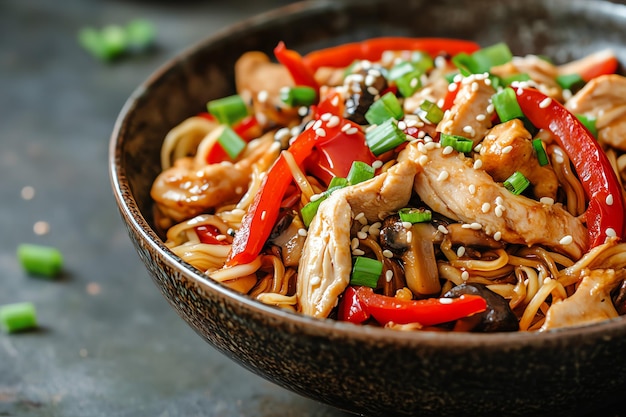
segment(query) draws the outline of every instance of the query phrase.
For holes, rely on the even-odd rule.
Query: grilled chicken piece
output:
[[[260,125],[265,128],[277,124],[283,126],[287,126],[293,123],[297,123],[298,118],[297,109],[286,107],[280,97],[280,90],[284,87],[290,87],[294,85],[291,75],[283,65],[271,62],[267,55],[258,51],[251,51],[243,54],[237,61],[235,65],[235,77],[236,89],[246,102],[251,103],[255,115]]]
[[[368,181],[336,191],[326,200],[322,202],[309,228],[298,271],[297,294],[301,312],[308,315],[321,318],[327,317],[338,301],[339,295],[343,293],[349,282],[352,264],[350,242],[350,231],[354,214],[363,213],[370,222],[387,217],[383,214],[405,207],[411,195],[413,181],[416,171],[416,165],[409,160],[396,165],[386,172]]]
[[[498,125],[491,129],[483,141],[480,151],[480,158],[482,162],[482,168],[498,182],[503,182],[516,171],[520,172],[532,183],[534,195],[538,198],[545,197],[556,199],[558,184],[558,179],[551,166],[540,166],[531,142],[532,136],[525,128],[522,122],[518,118]]]
[[[547,330],[562,327],[569,327],[595,323],[608,319],[618,317],[618,313],[613,305],[610,292],[626,279],[626,270],[622,269],[616,270],[610,269],[583,270],[583,277],[575,293],[569,297],[553,304],[547,312],[546,319],[540,330]]]
[[[492,68],[490,72],[500,77],[505,77],[517,74],[527,74],[537,85],[538,89],[547,95],[555,99],[560,100],[562,96],[562,89],[556,81],[556,78],[559,73],[558,68],[546,60],[534,55],[527,55],[523,57],[514,57],[509,63]]]
[[[472,140],[475,146],[481,141],[492,124],[491,119],[492,110],[490,105],[492,96],[496,92],[484,75],[477,75],[464,78],[459,87],[458,92],[451,109],[445,113],[443,118],[439,124],[437,130],[446,134],[462,136]]]
[[[448,92],[448,88],[449,84],[444,75],[449,68],[437,68],[433,69],[426,79],[421,88],[416,91],[412,96],[408,97],[404,100],[403,107],[406,114],[416,114],[422,103],[426,100],[436,103],[445,98]]]
[[[459,153],[444,155],[441,148],[435,148],[429,151],[414,144],[409,144],[399,157],[417,161],[425,153],[428,157],[423,166],[423,172],[416,175],[414,188],[424,202],[434,210],[452,219],[479,227],[489,235],[499,237],[502,241],[529,246],[535,244],[544,245],[578,260],[585,251],[588,245],[587,230],[580,220],[567,212],[560,204],[546,205],[523,196],[516,196],[495,182],[491,176],[484,171],[472,168],[472,160]]]
[[[596,117],[596,126],[598,130],[598,138],[601,142],[626,152],[626,77],[615,74],[599,76],[592,80],[564,104],[571,112]]]

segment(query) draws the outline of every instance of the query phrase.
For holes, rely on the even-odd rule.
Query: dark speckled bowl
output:
[[[215,35],[168,62],[134,92],[123,109],[113,132],[110,151],[110,169],[115,197],[133,243],[160,290],[182,318],[216,348],[250,370],[282,386],[306,396],[355,413],[373,415],[572,415],[588,413],[620,399],[626,391],[626,317],[589,327],[541,333],[489,334],[445,334],[430,332],[405,333],[326,320],[316,320],[263,305],[206,278],[167,249],[153,230],[149,189],[159,169],[159,149],[167,131],[188,116],[201,111],[208,100],[233,93],[233,63],[242,52],[254,49],[270,52],[280,39],[303,53],[325,46],[382,35],[435,36],[473,39],[486,46],[504,40],[516,54],[542,53],[562,62],[611,45],[626,63],[626,12],[626,6],[605,1],[531,0],[510,1],[472,0],[370,0],[348,1],[332,0],[297,4],[247,21]]]

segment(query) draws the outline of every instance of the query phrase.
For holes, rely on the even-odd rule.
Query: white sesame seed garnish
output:
[[[605,200],[606,204],[610,206],[613,205],[614,201],[613,195],[611,194],[607,195],[607,196]]]
[[[351,124],[347,123],[345,124],[341,127],[341,131],[345,133],[348,130],[353,127]]]
[[[493,236],[494,240],[499,241],[501,240],[502,235],[500,231],[497,231]]]
[[[513,149],[514,148],[510,145],[509,145],[505,147],[501,150],[502,154],[506,154],[510,153]]]
[[[362,211],[355,216],[355,220],[362,224],[362,225],[366,225],[367,224],[367,220],[364,213]]]
[[[524,92],[522,88],[518,88],[516,91],[516,94],[521,96],[523,93]]]
[[[320,137],[326,137],[326,132],[323,128],[319,128],[315,130],[315,134]]]
[[[553,198],[549,197],[543,197],[539,200],[542,204],[547,205],[553,205],[555,201],[554,200]]]
[[[425,145],[424,145],[426,149],[430,151],[431,150],[436,149],[439,145],[440,147],[439,143],[431,141],[425,141]]]
[[[503,207],[504,206],[498,205],[495,208],[494,212],[496,216],[500,218],[502,217],[504,212]]]
[[[502,197],[501,196],[497,196],[495,200],[495,203],[498,205],[502,205],[503,203],[504,202]]]
[[[298,229],[298,235],[303,236],[301,237],[306,237],[307,235],[307,230],[303,228],[299,228],[301,229]]]
[[[467,223],[465,223],[460,226],[464,229],[469,229],[471,228],[471,224]]]
[[[336,107],[339,103],[339,97],[340,96],[336,95],[331,99],[331,104]]]
[[[481,207],[481,211],[484,213],[488,213],[491,208],[491,204],[487,202],[484,202]]]
[[[385,278],[386,282],[391,282],[393,278],[393,271],[390,269],[385,272]]]
[[[556,154],[555,157],[555,162],[559,164],[563,164],[564,163],[564,159],[562,155],[558,154]]]
[[[21,193],[21,197],[25,200],[30,200],[34,198],[35,193],[35,189],[31,186],[26,186],[22,188]]]
[[[465,281],[467,281],[469,278],[469,272],[467,271],[463,271],[461,275],[461,279]]]
[[[274,137],[276,141],[281,141],[290,135],[290,129],[285,127],[276,131]]]
[[[437,178],[438,181],[444,181],[449,178],[449,173],[446,171],[444,170],[440,172]]]
[[[393,258],[393,252],[391,250],[385,249],[382,253],[384,257],[389,258]]]
[[[486,115],[484,114],[480,114],[476,115],[475,119],[478,121],[484,121],[486,119]]]
[[[314,286],[319,285],[321,281],[321,277],[317,275],[313,275],[310,280],[310,284]]]
[[[328,121],[327,123],[327,127],[329,128],[333,128],[339,125],[341,121],[339,117],[335,115],[332,115]]]
[[[471,91],[474,92],[478,91],[479,87],[479,84],[476,82],[472,82],[471,87]]]
[[[357,237],[362,240],[363,240],[367,238],[367,233],[365,233],[360,231],[358,232],[357,233]]]
[[[573,238],[571,235],[567,235],[560,239],[559,243],[562,245],[568,245],[572,243],[573,243]]]
[[[267,100],[269,96],[268,92],[265,90],[261,90],[257,95],[257,100],[261,103],[265,103]]]
[[[377,160],[372,163],[372,168],[376,170],[377,169],[381,168],[383,166],[383,162],[381,160]]]
[[[262,221],[264,221],[267,215],[267,211],[263,210],[261,213],[261,217],[260,217]]]
[[[570,99],[573,95],[572,91],[568,89],[564,89],[562,92],[563,99],[566,101]]]
[[[473,168],[476,169],[481,169],[483,165],[483,163],[481,159],[477,159],[474,161]]]
[[[448,91],[452,92],[456,91],[456,90],[458,86],[456,83],[452,83],[448,85]]]
[[[403,121],[398,121],[397,125],[400,130],[405,130],[407,126],[405,122]]]
[[[476,145],[473,150],[476,152],[480,152],[483,147],[482,143],[480,143]]]
[[[412,227],[412,223],[410,222],[402,222],[402,225],[404,229],[411,229]]]
[[[473,127],[469,125],[467,125],[462,128],[463,132],[466,133],[472,137],[475,136],[475,131]]]
[[[358,132],[358,128],[354,127],[352,127],[348,129],[345,133],[349,135],[352,135],[357,133]]]
[[[443,225],[439,225],[437,229],[438,229],[438,231],[445,235],[449,233],[448,229],[444,226]]]
[[[428,163],[429,159],[427,155],[421,155],[418,159],[418,163],[422,166],[424,166]]]
[[[360,244],[359,239],[355,237],[351,241],[351,250],[353,251],[358,248]]]
[[[454,150],[452,146],[447,146],[443,149],[442,153],[445,155],[448,155],[452,153]]]
[[[373,96],[375,96],[379,94],[379,90],[373,86],[369,86],[367,89],[368,94],[369,93]]]
[[[365,252],[363,250],[359,249],[354,249],[352,252],[353,255],[357,256],[361,256],[365,254]]]
[[[370,225],[366,224],[365,225],[364,224],[362,228],[361,226],[360,232],[367,233],[369,233]]]
[[[492,83],[491,79],[488,78],[484,80],[485,84],[488,86],[490,86]]]
[[[452,304],[454,300],[451,298],[447,298],[441,297],[443,298],[439,298],[439,300],[438,300],[440,304]]]
[[[552,100],[550,97],[548,97],[546,98],[540,102],[539,107],[543,109],[547,108],[551,104]]]
[[[310,201],[313,202],[319,200],[321,197],[322,199],[323,194],[321,193],[319,194],[315,194],[310,197]]]
[[[411,230],[408,230],[406,234],[406,240],[408,244],[409,242],[409,245],[412,241],[413,234]]]
[[[612,228],[607,228],[605,232],[608,238],[609,237],[615,237],[617,236],[616,231]]]
[[[458,257],[460,257],[464,256],[466,250],[464,246],[459,246],[456,253]]]
[[[468,190],[471,195],[474,195],[476,192],[476,186],[474,184],[470,184],[468,187]]]
[[[33,230],[35,234],[40,235],[44,235],[48,233],[50,229],[49,223],[48,223],[44,221],[37,221],[33,226]]]
[[[303,117],[307,115],[309,111],[309,108],[305,106],[302,106],[298,108],[298,115],[301,117]]]
[[[481,224],[477,222],[474,222],[470,224],[470,228],[473,230],[480,230],[482,229],[482,225]]]
[[[320,120],[325,121],[329,121],[333,115],[332,113],[328,112],[326,112],[320,116]]]

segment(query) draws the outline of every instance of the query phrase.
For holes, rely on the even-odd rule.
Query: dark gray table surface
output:
[[[135,87],[174,54],[238,20],[286,4],[287,0],[172,1],[0,0],[0,298],[0,304],[31,300],[38,309],[40,327],[39,331],[10,335],[0,333],[0,416],[62,416],[66,417],[129,416],[173,417],[178,416],[338,416],[343,414],[278,387],[247,371],[209,346],[180,319],[154,286],[131,245],[116,209],[109,182],[107,159],[109,138],[117,114]],[[77,30],[87,25],[124,24],[135,18],[147,18],[157,26],[157,50],[149,55],[132,57],[108,66],[94,59],[77,45]],[[47,281],[25,275],[15,257],[16,246],[23,242],[56,245],[65,254],[65,274],[57,281]],[[47,222],[50,231],[42,236],[33,231],[36,222]],[[24,187],[34,188],[33,199],[24,199],[21,194]]]

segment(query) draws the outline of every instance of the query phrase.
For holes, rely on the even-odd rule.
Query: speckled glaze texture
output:
[[[324,320],[315,320],[269,307],[235,293],[205,277],[168,251],[153,228],[149,188],[159,169],[159,149],[167,131],[188,116],[202,110],[208,100],[234,92],[233,65],[238,56],[249,49],[270,52],[280,39],[303,54],[316,48],[383,35],[448,37],[474,39],[485,46],[500,41],[508,42],[515,54],[543,53],[561,62],[610,46],[626,63],[626,6],[602,1],[507,1],[467,0],[457,1],[377,0],[342,1],[304,2],[243,22],[190,48],[165,65],[136,90],[123,108],[112,136],[110,151],[110,170],[115,197],[132,241],[156,284],[178,314],[210,344],[250,370],[286,388],[353,413],[368,415],[442,416],[463,415],[575,415],[589,412],[599,405],[620,400],[626,388],[626,321],[622,318],[595,326],[547,333],[477,334],[403,333]]]

